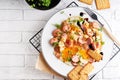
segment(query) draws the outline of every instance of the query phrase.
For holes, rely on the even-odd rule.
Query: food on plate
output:
[[[88,18],[84,18],[81,16],[72,16],[67,19],[63,21],[59,24],[55,24],[56,28],[56,29],[52,31],[52,37],[49,42],[52,46],[54,48],[54,52],[53,52],[56,57],[57,58],[63,62],[69,65],[75,66],[79,65],[83,66],[90,62],[92,63],[96,61],[99,62],[101,60],[102,60],[103,55],[100,54],[101,52],[102,47],[104,43],[102,39],[102,29],[97,22],[93,21],[89,21],[89,19]]]
[[[90,63],[85,64],[87,65],[81,66],[79,65],[74,68],[69,72],[67,76],[68,76],[69,80],[88,80],[88,75],[93,69],[94,68],[92,64]]]
[[[102,9],[110,8],[110,4],[109,0],[95,0],[97,9],[99,10]]]
[[[81,2],[91,5],[93,1],[94,0],[80,0]]]

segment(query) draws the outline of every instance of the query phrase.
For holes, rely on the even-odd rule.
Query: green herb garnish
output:
[[[42,0],[42,5],[48,7],[49,7],[50,3],[51,5],[51,0]]]
[[[26,1],[32,4],[30,6],[34,8],[34,7],[39,6],[49,7],[51,3],[51,0],[26,0]]]
[[[100,40],[101,39],[95,38],[95,42],[99,42]]]
[[[104,45],[106,43],[103,41],[101,41],[101,45]]]
[[[79,21],[82,22],[85,20],[82,18],[81,17]]]
[[[59,24],[55,24],[53,25],[59,29],[61,28],[61,25]]]
[[[58,44],[58,42],[54,42],[53,45],[53,46],[57,46]]]
[[[42,4],[38,3],[39,6],[42,6],[40,5]]]
[[[71,61],[72,59],[68,57],[67,60],[67,61]]]
[[[102,32],[102,27],[101,27],[97,30],[100,31]]]
[[[65,11],[61,11],[60,14],[63,14],[64,12]]]

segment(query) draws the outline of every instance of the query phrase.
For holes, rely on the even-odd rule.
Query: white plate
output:
[[[51,68],[55,71],[61,75],[66,76],[67,76],[67,74],[74,68],[71,66],[67,65],[58,59],[54,56],[53,51],[54,51],[52,46],[49,43],[49,41],[52,37],[52,31],[57,28],[52,24],[61,24],[62,21],[67,19],[69,16],[70,13],[72,17],[73,16],[79,16],[80,12],[82,12],[86,13],[84,16],[88,18],[89,18],[89,20],[93,21],[87,14],[84,10],[83,9],[82,7],[74,7],[72,8],[67,8],[60,11],[53,15],[49,20],[45,26],[43,31],[41,39],[42,39],[41,42],[42,40],[41,44],[43,55],[46,61]],[[103,60],[102,61],[93,63],[94,67],[94,70],[89,74],[92,75],[99,71],[106,63],[109,59],[111,55],[113,47],[113,43],[109,37],[103,33],[103,41],[105,41],[105,45],[103,46],[102,50],[104,54],[103,56]],[[108,25],[104,19],[98,14],[96,13],[99,19],[105,26],[109,31],[110,29]]]

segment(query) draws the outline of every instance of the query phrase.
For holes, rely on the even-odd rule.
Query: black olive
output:
[[[103,55],[103,52],[100,52],[101,55]]]
[[[85,14],[82,12],[80,12],[80,16],[83,16]]]
[[[95,50],[92,44],[89,44],[89,48],[92,50]]]

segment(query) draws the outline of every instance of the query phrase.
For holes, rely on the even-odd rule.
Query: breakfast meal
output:
[[[61,25],[56,24],[56,28],[57,27],[52,33],[53,37],[50,39],[50,43],[54,48],[54,55],[60,60],[69,65],[71,65],[75,66],[79,64],[80,65],[84,65],[89,62],[91,62],[98,61],[98,62],[102,59],[101,50],[102,46],[104,43],[102,39],[102,30],[100,26],[99,28],[99,24],[96,22],[92,22],[88,21],[88,18],[83,18],[79,16],[72,16],[74,17],[69,17],[68,19],[63,21],[61,24]]]
[[[103,52],[101,52],[102,47],[104,43],[102,37],[102,27],[100,27],[98,23],[94,21],[89,21],[89,19],[88,18],[84,18],[81,16],[70,16],[60,24],[55,24],[56,29],[52,31],[52,37],[49,41],[50,44],[53,48],[54,52],[53,52],[57,59],[61,60],[64,63],[70,66],[74,66],[75,67],[68,75],[69,78],[72,78],[69,80],[87,80],[88,76],[88,75],[92,70],[93,68],[92,63],[97,62],[99,62],[103,57]],[[74,76],[77,75],[79,76]],[[73,78],[75,79],[72,79]]]

